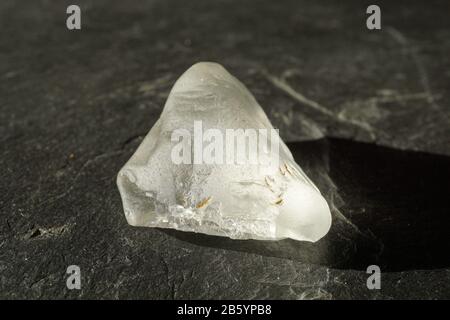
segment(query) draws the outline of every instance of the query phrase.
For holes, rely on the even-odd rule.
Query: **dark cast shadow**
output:
[[[197,245],[252,253],[338,268],[365,270],[370,264],[377,264],[385,271],[396,271],[416,269],[436,269],[450,266],[450,157],[410,151],[405,151],[342,139],[327,138],[315,141],[292,143],[288,145],[295,159],[319,188],[332,208],[333,223],[329,233],[316,243],[301,242],[289,239],[276,241],[236,240],[226,238],[166,229],[160,229],[166,233],[177,238]]]

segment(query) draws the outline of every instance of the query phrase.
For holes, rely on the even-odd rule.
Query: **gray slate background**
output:
[[[382,8],[382,31],[368,31],[365,27],[367,3],[359,1],[139,1],[77,1],[82,10],[82,31],[68,31],[65,25],[67,1],[25,1],[3,0],[0,4],[0,209],[0,298],[130,298],[177,299],[230,298],[335,299],[358,298],[450,298],[449,207],[443,200],[448,187],[450,146],[450,25],[448,1],[377,1]],[[339,195],[332,233],[317,244],[304,244],[288,240],[277,242],[236,241],[164,230],[127,226],[115,182],[116,174],[158,118],[172,84],[183,71],[197,61],[215,61],[222,64],[251,90],[291,148],[302,152],[307,170],[330,197]],[[414,206],[420,194],[402,194],[408,212],[383,193],[383,184],[369,185],[365,194],[358,182],[368,169],[376,169],[376,162],[360,170],[359,176],[338,172],[365,162],[364,154],[375,145],[403,150],[377,149],[387,168],[392,158],[400,170],[413,158],[413,183],[428,183],[416,190],[431,190],[440,197],[430,204]],[[382,265],[382,290],[367,290],[365,267],[373,261]],[[65,284],[67,266],[73,264],[81,266],[82,290],[69,291]],[[312,146],[323,159],[317,163],[301,142],[325,137],[326,163],[320,142]],[[347,159],[339,171],[333,175],[333,165],[343,158]],[[403,189],[401,178],[389,183]],[[390,212],[404,212],[391,222]],[[360,158],[344,157],[351,152],[360,154]],[[424,165],[433,169],[428,180]],[[411,236],[400,245],[402,235]],[[436,206],[436,213],[425,210]],[[395,176],[396,166],[388,171]],[[353,141],[370,143],[363,146]],[[418,206],[418,216],[412,214]]]

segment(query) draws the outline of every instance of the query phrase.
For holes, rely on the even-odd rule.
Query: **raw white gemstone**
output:
[[[225,137],[228,129],[265,129],[269,131],[273,128],[265,113],[245,86],[218,64],[202,62],[190,67],[177,81],[171,91],[160,117],[133,156],[119,172],[117,180],[127,221],[134,226],[161,227],[241,239],[275,240],[289,238],[314,242],[326,235],[331,225],[331,214],[327,203],[317,188],[294,160],[290,151],[276,133],[276,137],[266,134],[269,152],[272,141],[279,141],[279,157],[272,163],[175,163],[173,156],[174,148],[180,140],[173,141],[172,136],[175,131],[183,129],[194,137],[195,122],[201,121],[203,132],[215,128]],[[189,158],[194,162],[195,142],[193,137],[189,145]],[[237,154],[239,146],[233,146],[233,150],[224,148],[224,158],[232,151]],[[248,157],[255,150],[248,149]],[[203,149],[208,144],[204,140]]]

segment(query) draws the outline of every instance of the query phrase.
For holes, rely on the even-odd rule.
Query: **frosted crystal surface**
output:
[[[240,239],[277,240],[287,238],[314,242],[325,236],[331,225],[331,214],[327,203],[317,188],[295,161],[286,145],[279,139],[279,167],[260,164],[175,164],[170,155],[175,144],[171,139],[172,131],[183,128],[193,133],[195,121],[202,121],[203,129],[214,128],[223,132],[227,129],[274,129],[264,111],[244,85],[230,74],[219,63],[201,62],[192,66],[177,80],[170,93],[160,117],[131,158],[119,172],[117,179],[126,218],[129,224],[135,226],[170,228]]]

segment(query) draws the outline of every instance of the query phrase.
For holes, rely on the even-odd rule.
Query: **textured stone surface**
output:
[[[448,1],[411,1],[381,2],[383,30],[371,33],[365,29],[365,4],[360,1],[289,1],[282,5],[272,1],[252,1],[244,5],[236,1],[142,1],[131,4],[120,1],[78,1],[82,9],[82,31],[70,32],[65,28],[65,10],[69,2],[25,1],[4,0],[0,4],[0,134],[1,191],[0,196],[0,297],[5,298],[444,298],[450,298],[449,223],[447,196],[450,181],[449,146],[450,28]],[[237,241],[166,230],[129,227],[124,218],[114,177],[158,118],[171,85],[180,73],[196,61],[217,60],[244,83],[256,97],[297,158],[310,151],[304,170],[320,187],[329,186],[324,195],[339,207],[342,216],[335,216],[330,234],[316,244],[301,244],[287,240],[276,242]],[[82,267],[82,291],[68,291],[65,285],[65,270],[72,263]],[[383,271],[381,291],[367,291],[365,267],[376,263]],[[325,136],[329,138],[310,142],[298,142]],[[336,186],[327,183],[330,176]]]

